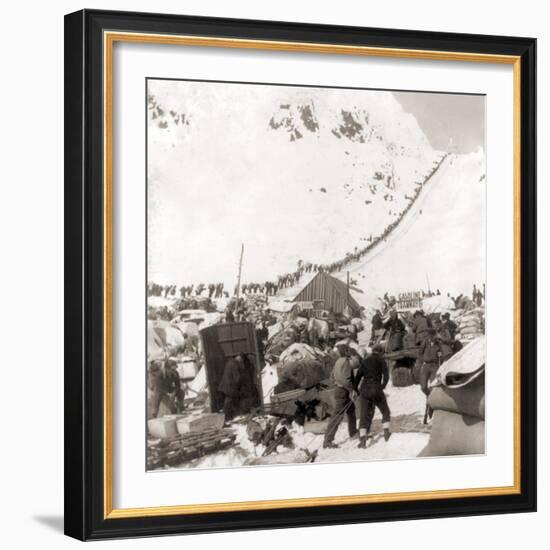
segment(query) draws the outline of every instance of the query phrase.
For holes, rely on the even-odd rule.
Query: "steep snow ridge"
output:
[[[485,280],[485,157],[482,151],[465,155],[450,155],[422,192],[413,206],[393,232],[350,271],[351,276],[358,281],[358,285],[365,293],[358,298],[365,305],[369,305],[386,291],[393,293],[426,288],[428,279],[432,290],[439,288],[444,294],[469,293],[473,283],[480,284]]]
[[[359,90],[318,90],[307,88],[206,83],[149,81],[148,185],[149,193],[149,259],[150,281],[181,283],[223,281],[232,287],[235,280],[240,244],[245,243],[243,282],[273,280],[277,275],[295,270],[299,259],[324,264],[340,259],[383,231],[410,202],[417,185],[430,170],[441,154],[431,148],[413,116],[406,113],[391,93]]]

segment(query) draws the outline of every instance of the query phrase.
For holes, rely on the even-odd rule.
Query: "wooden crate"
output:
[[[171,415],[154,418],[148,420],[148,427],[150,434],[154,437],[164,439],[170,438],[176,436],[178,433],[177,426],[177,422],[180,416],[176,415]]]
[[[310,433],[319,435],[325,433],[328,427],[329,419],[326,419],[321,421],[317,420],[306,420],[304,427],[304,431]]]
[[[180,418],[177,422],[177,432],[181,434],[198,433],[210,430],[218,430],[222,429],[225,421],[225,415],[222,413],[204,413],[200,415],[191,415]]]
[[[291,402],[298,400],[303,397],[307,390],[301,389],[296,389],[285,392],[277,394],[273,394],[270,399],[272,404],[277,405],[284,403]]]

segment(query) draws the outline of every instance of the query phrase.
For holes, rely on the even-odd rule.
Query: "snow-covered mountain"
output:
[[[395,293],[427,288],[429,283],[432,290],[440,289],[444,296],[448,292],[455,296],[462,292],[468,295],[474,283],[480,287],[485,280],[486,201],[485,166],[485,154],[480,150],[475,154],[449,155],[394,231],[350,270],[350,274],[357,282],[357,286],[365,293],[356,297],[364,306],[372,305],[374,300],[386,292]]]
[[[335,137],[345,142],[364,143],[383,142],[393,152],[403,152],[408,148],[431,147],[413,115],[404,112],[401,106],[390,92],[381,92],[363,91],[359,106],[352,102],[341,102],[338,98],[321,96],[317,99],[295,104],[282,102],[272,116],[269,122],[270,127],[275,130],[281,130],[288,134],[290,141],[301,139],[312,134],[320,138],[329,132]]]
[[[363,246],[385,230],[410,203],[421,182],[443,154],[433,149],[413,116],[405,112],[391,92],[163,81],[149,81],[148,175],[149,191],[149,278],[158,282],[192,283],[218,281],[234,284],[240,244],[245,243],[243,282],[273,280],[279,274],[294,271],[299,260],[317,263],[330,263]]]

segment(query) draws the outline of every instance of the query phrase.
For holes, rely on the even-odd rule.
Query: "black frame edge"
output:
[[[537,505],[537,232],[537,181],[536,177],[537,157],[537,139],[536,116],[537,102],[536,57],[537,43],[536,39],[530,39],[521,55],[521,107],[521,156],[520,160],[521,180],[521,291],[521,393],[521,406],[520,411],[522,440],[521,451],[521,486],[526,502],[526,511],[537,511]]]
[[[162,14],[85,10],[65,16],[65,534],[81,540],[88,540],[307,526],[536,511],[536,148],[536,39],[321,25],[166,15]],[[302,41],[521,55],[522,76],[521,227],[522,276],[521,291],[521,345],[522,379],[521,408],[522,448],[521,494],[515,495],[376,504],[317,507],[273,510],[104,520],[103,515],[103,388],[102,354],[103,334],[102,298],[103,294],[102,127],[102,31],[117,30]]]
[[[85,537],[85,526],[84,513],[86,507],[84,485],[85,463],[83,398],[84,366],[82,359],[83,349],[83,306],[82,283],[84,275],[82,239],[83,215],[83,170],[85,161],[83,152],[85,91],[83,84],[84,58],[83,34],[84,24],[84,12],[77,12],[64,17],[64,93],[65,97],[64,112],[64,214],[65,231],[64,272],[65,283],[64,298],[65,333],[64,346],[64,491],[64,533],[83,541]]]

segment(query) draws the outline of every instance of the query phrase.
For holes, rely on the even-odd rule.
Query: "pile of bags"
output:
[[[336,354],[330,353],[325,353],[306,344],[295,343],[285,350],[281,356],[281,361],[276,365],[279,384],[275,389],[275,393],[300,388],[306,389],[316,385],[330,377],[336,358]]]
[[[276,323],[277,327],[273,329],[273,335],[270,329],[270,336],[265,350],[266,356],[270,355],[274,356],[280,360],[283,353],[293,344],[297,342],[304,342],[308,340],[307,319],[299,317],[290,322],[288,325]]]
[[[465,312],[454,319],[458,326],[457,333],[457,338],[460,340],[471,340],[477,338],[485,333],[485,313],[483,308],[476,308]]]
[[[445,363],[440,368],[432,385],[432,390],[428,399],[428,405],[434,410],[430,440],[419,456],[441,456],[479,454],[485,454],[485,360],[486,348],[485,337],[482,336],[469,343]]]

